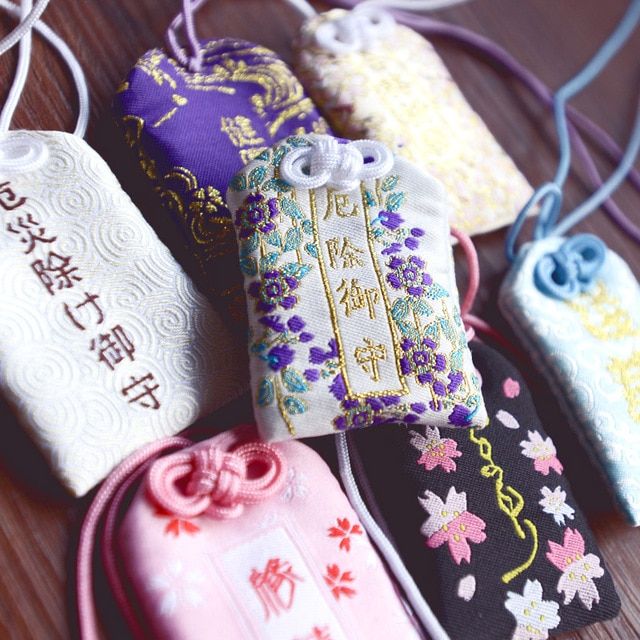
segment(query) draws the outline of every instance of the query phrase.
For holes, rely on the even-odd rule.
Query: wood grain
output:
[[[4,440],[0,456],[0,638],[48,640],[76,636],[73,608],[73,565],[78,527],[89,500],[71,500],[51,476],[44,461],[4,405],[0,404]],[[162,43],[164,29],[180,3],[176,0],[121,0],[117,2],[55,0],[45,13],[45,20],[64,37],[85,68],[92,97],[91,122],[88,139],[109,162],[123,184],[137,198],[138,175],[112,126],[108,108],[115,88],[141,53]],[[622,0],[480,0],[437,14],[498,41],[554,88],[578,69],[611,29],[628,4]],[[535,390],[546,426],[557,443],[583,508],[587,513],[624,603],[619,619],[564,636],[568,640],[640,639],[640,531],[625,526],[615,514],[600,480],[563,419],[543,382]],[[549,115],[514,83],[452,45],[434,41],[465,94],[533,185],[550,178],[555,168],[554,136]],[[287,59],[299,19],[277,0],[218,0],[201,12],[198,24],[202,37],[237,36],[271,47]],[[73,88],[57,56],[36,37],[30,81],[14,123],[15,127],[71,130],[75,111]],[[596,82],[574,102],[623,143],[634,112],[640,81],[640,38],[637,34]],[[476,239],[481,261],[483,286],[477,305],[478,314],[508,332],[496,309],[497,290],[507,266],[502,251],[504,232],[496,232]],[[640,251],[601,214],[579,227],[600,234],[640,275]],[[127,637],[102,583],[97,584],[101,611],[111,638]],[[588,195],[580,171],[567,184],[567,205],[575,205]],[[624,187],[616,198],[633,219],[640,224],[639,197]],[[6,96],[15,65],[15,51],[0,58],[0,88]],[[224,422],[248,413],[247,400],[226,411]],[[149,220],[155,217],[155,205],[141,199],[138,203]],[[161,236],[175,253],[182,258],[170,232],[161,228]],[[3,17],[4,32],[14,23]],[[604,161],[600,163],[604,172],[612,170]]]

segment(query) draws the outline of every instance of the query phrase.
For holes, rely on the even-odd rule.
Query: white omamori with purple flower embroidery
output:
[[[356,188],[344,193],[325,187],[310,189],[295,188],[281,178],[280,165],[286,154],[314,145],[315,136],[291,137],[264,152],[231,181],[227,197],[236,228],[250,320],[249,346],[255,415],[262,436],[269,440],[311,436],[390,422],[399,422],[448,427],[484,427],[487,417],[460,316],[449,232],[447,199],[441,184],[406,160],[396,158],[390,172],[376,179],[363,179]]]

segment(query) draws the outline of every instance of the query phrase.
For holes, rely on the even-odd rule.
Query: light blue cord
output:
[[[548,235],[562,236],[571,228],[577,224],[602,205],[622,183],[633,166],[640,151],[640,106],[639,104],[634,125],[628,145],[618,166],[608,179],[584,202],[565,217],[555,228],[550,230]]]
[[[562,188],[567,179],[571,163],[571,147],[566,115],[566,102],[585,88],[602,71],[631,35],[640,21],[640,0],[632,0],[630,6],[614,31],[583,69],[557,91],[554,97],[554,115],[559,144],[559,158],[558,167],[553,182],[546,183],[536,190],[533,196],[520,212],[508,234],[505,245],[506,257],[512,262],[515,257],[515,242],[527,216],[534,205],[542,201],[541,210],[534,234],[536,240],[549,235],[560,213],[562,202]],[[553,184],[557,189],[548,186]]]

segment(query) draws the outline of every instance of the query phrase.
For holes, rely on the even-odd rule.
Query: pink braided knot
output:
[[[276,447],[259,441],[249,441],[230,451],[225,445],[231,444],[229,438],[224,434],[201,445],[161,458],[150,466],[147,481],[147,488],[154,501],[166,511],[184,518],[191,518],[204,514],[218,518],[233,518],[241,515],[246,505],[261,502],[270,498],[280,490],[286,476],[286,463]]]

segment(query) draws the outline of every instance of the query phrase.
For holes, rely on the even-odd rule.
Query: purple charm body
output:
[[[328,131],[326,125],[286,64],[271,50],[241,40],[221,39],[203,44],[203,64],[200,72],[191,72],[160,49],[151,50],[140,58],[115,96],[114,111],[128,143],[137,153],[141,168],[151,181],[165,208],[179,226],[200,270],[196,277],[198,285],[211,299],[230,309],[235,320],[243,318],[245,312],[233,224],[223,196],[231,179],[243,166],[277,141],[293,134]],[[248,235],[252,226],[264,233],[269,232],[278,213],[273,203],[257,202],[245,218]]]

